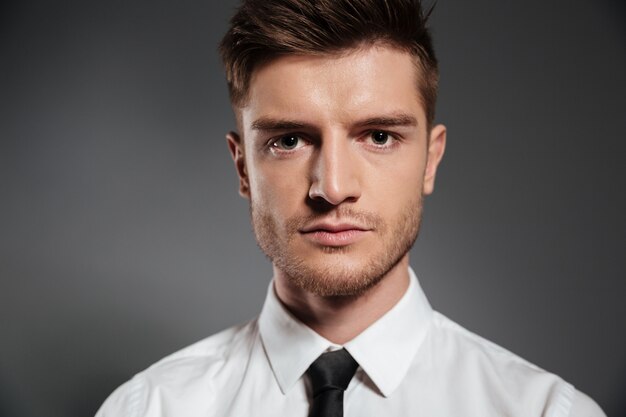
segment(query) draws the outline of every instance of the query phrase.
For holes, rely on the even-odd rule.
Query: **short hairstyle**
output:
[[[417,88],[425,110],[428,127],[433,124],[438,83],[438,65],[427,24],[434,5],[425,13],[420,0],[243,0],[231,20],[229,29],[220,43],[219,50],[224,64],[231,102],[235,108],[244,106],[247,99],[250,81],[254,70],[263,64],[284,55],[321,55],[341,53],[354,48],[376,44],[388,45],[411,54],[415,59],[417,70]]]

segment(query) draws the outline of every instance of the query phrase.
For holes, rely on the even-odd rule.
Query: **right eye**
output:
[[[297,135],[292,134],[288,134],[280,137],[271,142],[271,147],[281,151],[286,151],[293,150],[300,147],[304,145],[304,141]]]

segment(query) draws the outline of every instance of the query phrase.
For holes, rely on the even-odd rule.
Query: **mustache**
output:
[[[286,230],[290,233],[295,233],[311,225],[319,222],[352,223],[360,225],[369,229],[379,230],[383,228],[384,224],[382,217],[374,213],[360,210],[356,210],[347,206],[340,206],[330,211],[323,213],[316,213],[305,215],[296,215],[289,218],[285,223]]]

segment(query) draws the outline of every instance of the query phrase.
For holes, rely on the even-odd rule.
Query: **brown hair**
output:
[[[418,71],[418,89],[423,102],[429,128],[434,120],[438,81],[438,66],[429,31],[426,24],[433,7],[424,13],[420,0],[244,0],[231,21],[230,28],[222,40],[219,49],[224,64],[232,104],[236,107],[244,105],[253,71],[262,64],[283,55],[320,55],[338,53],[367,44],[383,43],[407,52],[414,56]]]

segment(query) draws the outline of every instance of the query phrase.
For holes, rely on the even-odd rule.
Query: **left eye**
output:
[[[388,133],[383,131],[375,131],[370,133],[370,137],[371,137],[373,143],[377,145],[384,145],[388,142],[390,137]]]

